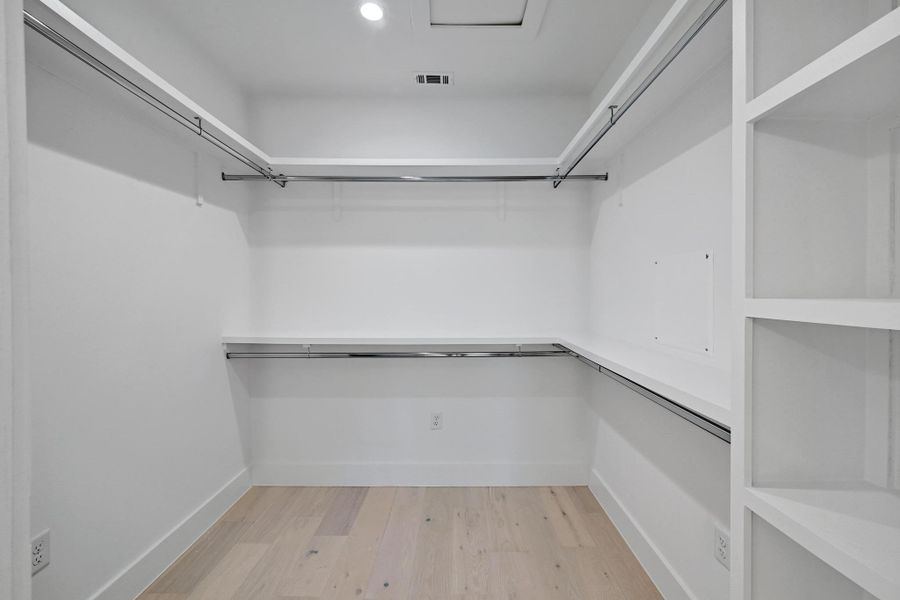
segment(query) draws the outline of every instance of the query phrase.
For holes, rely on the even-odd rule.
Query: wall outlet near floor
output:
[[[50,530],[45,530],[32,540],[31,553],[32,575],[33,575],[48,565],[50,561]]]
[[[714,555],[717,561],[721,563],[725,568],[730,570],[730,537],[727,531],[717,525],[715,528],[715,536],[714,541],[715,545],[714,550]]]
[[[432,413],[430,421],[430,430],[441,430],[443,426],[443,413]]]

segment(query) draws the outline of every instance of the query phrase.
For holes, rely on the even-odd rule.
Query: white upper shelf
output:
[[[598,364],[644,387],[705,417],[727,426],[730,422],[730,379],[728,373],[716,368],[624,342],[586,336],[569,336],[560,337],[510,337],[407,338],[341,337],[224,336],[222,341],[227,347],[256,345],[269,347],[315,345],[342,346],[409,346],[476,345],[488,346],[507,345],[560,344]]]
[[[73,40],[80,46],[189,118],[200,117],[206,129],[212,131],[225,142],[237,150],[272,168],[277,173],[319,175],[342,175],[351,170],[355,173],[387,175],[455,175],[495,174],[500,170],[509,175],[550,175],[574,153],[609,118],[605,106],[599,107],[587,120],[560,156],[542,157],[471,158],[402,158],[398,159],[298,157],[271,156],[109,38],[59,0],[26,0],[26,8],[35,16]],[[673,35],[698,4],[695,0],[677,0],[612,87],[603,102],[621,101],[642,74],[651,67],[660,43]],[[658,115],[659,109],[671,98],[672,90],[663,83],[654,95],[658,101],[642,100],[644,107],[635,109],[635,115],[621,121],[601,152],[607,155]],[[705,68],[680,57],[681,68]]]
[[[900,98],[900,32],[900,10],[894,10],[747,103],[745,116],[748,124],[767,117],[837,118],[842,119],[877,117],[896,107]]]

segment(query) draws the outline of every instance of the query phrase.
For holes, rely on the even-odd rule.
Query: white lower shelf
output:
[[[701,362],[692,361],[669,353],[622,341],[596,337],[567,336],[558,342],[589,359],[689,409],[726,426],[730,426],[731,417],[730,404],[730,376],[729,372]]]
[[[746,317],[818,324],[894,330],[900,329],[900,299],[807,299],[755,298],[745,300],[745,313]]]
[[[750,488],[746,490],[746,504],[748,508],[846,577],[878,598],[900,598],[900,494],[865,483],[828,486]]]
[[[271,347],[284,346],[320,345],[344,347],[351,346],[413,346],[476,345],[487,346],[560,344],[638,384],[707,418],[727,426],[730,424],[730,381],[728,372],[707,365],[625,342],[587,336],[574,335],[561,337],[469,337],[447,338],[333,337],[286,337],[258,336],[225,336],[222,341],[228,346],[242,346],[255,345]]]

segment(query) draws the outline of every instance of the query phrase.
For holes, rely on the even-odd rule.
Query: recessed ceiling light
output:
[[[379,21],[384,17],[384,12],[381,6],[373,2],[366,2],[360,6],[360,12],[364,18],[370,21]]]

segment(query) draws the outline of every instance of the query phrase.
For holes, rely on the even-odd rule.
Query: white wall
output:
[[[723,63],[703,77],[687,95],[674,101],[671,108],[609,164],[611,182],[595,185],[590,271],[591,289],[590,328],[593,332],[726,369],[729,363],[730,261],[730,59],[724,56]],[[607,509],[668,599],[718,600],[728,596],[728,572],[713,559],[713,523],[729,523],[729,445],[598,374],[594,376],[591,403],[598,419],[592,486],[599,491]],[[698,250],[711,250],[714,260],[713,351],[709,357],[668,349],[653,342],[654,286],[652,258]]]
[[[83,599],[111,585],[100,598],[133,598],[246,488],[245,403],[238,388],[234,397],[220,342],[222,330],[245,322],[248,273],[244,188],[218,182],[217,165],[205,162],[197,182],[193,156],[182,139],[164,133],[132,115],[119,114],[95,85],[89,96],[42,69],[28,65],[29,186],[32,209],[31,227],[33,447],[32,533],[51,529],[52,563],[34,578],[34,600]],[[208,203],[200,208],[195,203],[198,184]]]
[[[418,98],[400,97],[306,97],[267,95],[253,97],[250,106],[254,140],[273,156],[408,158],[463,158],[556,157],[587,118],[587,98],[583,96],[529,96],[466,98],[441,96],[441,90],[423,89]]]
[[[588,218],[586,184],[567,185],[554,192],[550,184],[343,184],[335,190],[331,185],[290,184],[284,191],[272,186],[259,187],[250,220],[254,329],[261,332],[315,336],[451,336],[552,336],[585,327],[587,310]]]
[[[609,164],[610,182],[595,185],[591,269],[590,329],[597,333],[659,350],[666,349],[654,343],[653,324],[655,297],[653,259],[687,252],[710,251],[714,262],[712,331],[713,347],[709,356],[685,356],[725,369],[730,365],[730,346],[728,326],[730,311],[730,155],[731,151],[730,104],[730,62],[727,58],[695,85],[690,93],[674,102],[672,109],[663,115]]]
[[[249,387],[253,399],[252,432],[253,479],[256,484],[465,485],[585,484],[594,439],[584,402],[583,376],[589,371],[570,358],[533,359],[432,359],[281,361],[255,361]],[[443,429],[430,430],[430,414],[443,414]]]
[[[554,192],[549,184],[481,185],[330,185],[290,184],[286,190],[262,186],[250,218],[253,331],[278,335],[369,337],[553,336],[585,326],[587,310],[587,185],[575,184]],[[584,367],[568,359],[508,360],[490,361],[377,361],[255,362],[244,367],[253,406],[252,451],[255,483],[447,484],[525,483],[585,483],[592,443],[579,375]],[[429,413],[444,412],[445,430],[429,431]]]

